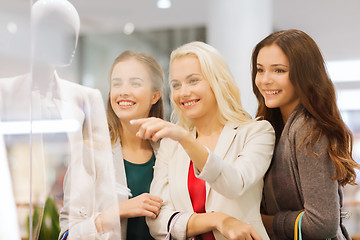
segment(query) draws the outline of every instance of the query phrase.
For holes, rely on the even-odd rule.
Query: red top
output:
[[[206,192],[205,181],[196,177],[194,173],[193,163],[191,160],[190,164],[188,178],[188,189],[194,212],[199,213],[205,213]],[[208,232],[197,236],[196,237],[197,240],[215,240],[215,238],[212,232]]]

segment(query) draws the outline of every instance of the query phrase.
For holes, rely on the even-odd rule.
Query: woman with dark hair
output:
[[[343,198],[342,187],[347,184],[355,184],[356,174],[354,169],[359,167],[352,157],[352,135],[342,119],[336,103],[335,90],[331,80],[327,74],[323,57],[317,45],[311,37],[299,30],[288,30],[274,33],[270,35],[257,44],[252,55],[252,78],[253,90],[259,102],[257,116],[269,121],[274,127],[276,134],[276,143],[272,163],[265,177],[262,207],[262,216],[264,224],[269,234],[272,239],[293,239],[295,221],[300,212],[304,211],[302,222],[302,234],[304,239],[349,239],[349,235],[342,224],[341,213]]]

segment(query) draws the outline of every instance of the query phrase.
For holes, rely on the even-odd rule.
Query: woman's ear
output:
[[[152,98],[151,100],[151,104],[153,104],[153,105],[157,103],[157,101],[161,98],[162,94],[161,91],[155,91],[157,92],[153,92]]]

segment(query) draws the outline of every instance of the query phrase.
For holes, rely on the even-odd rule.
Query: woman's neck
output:
[[[200,122],[196,122],[195,127],[196,127],[197,141],[198,141],[203,145],[207,147],[212,151],[214,151],[218,141],[218,139],[223,129],[224,125],[219,122],[216,117],[212,121],[200,124],[198,123]]]
[[[296,101],[290,105],[289,105],[285,107],[280,107],[280,110],[284,125],[285,125],[290,116],[297,106],[299,105],[300,101],[298,100]]]
[[[217,117],[218,116],[214,116],[210,117],[199,119],[194,120],[194,125],[195,125],[198,137],[204,135],[202,136],[207,136],[215,134],[220,134],[224,126],[224,124],[220,123],[220,122]]]
[[[136,135],[138,128],[133,126],[128,122],[123,122],[122,120],[121,125],[122,123],[122,128],[120,133],[121,143],[123,158],[130,162],[137,164],[142,164],[146,162],[150,159],[153,152],[153,150],[149,140],[144,140],[140,138],[139,139]]]
[[[144,140],[140,138],[137,137],[136,134],[139,129],[138,128],[133,126],[128,122],[123,122],[122,120],[121,124],[122,126],[120,134],[122,148],[133,149],[133,150],[146,149],[151,149],[151,146],[148,140]]]
[[[219,123],[215,125],[195,125],[198,138],[199,137],[205,136],[220,135],[221,132],[224,126],[223,124]]]

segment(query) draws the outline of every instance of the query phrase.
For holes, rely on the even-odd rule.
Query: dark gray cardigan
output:
[[[305,147],[296,149],[303,139],[303,137],[309,127],[314,123],[312,119],[305,123],[305,117],[301,107],[297,107],[291,115],[285,125],[280,138],[275,148],[273,160],[264,180],[264,192],[262,206],[262,211],[266,214],[275,216],[273,224],[274,235],[270,236],[271,239],[293,239],[295,221],[298,214],[304,210],[305,212],[302,219],[302,233],[303,239],[324,239],[328,238],[339,239],[350,239],[346,230],[342,224],[340,216],[343,198],[342,190],[337,181],[332,179],[335,174],[335,167],[327,151],[328,143],[327,138],[323,135],[312,147],[314,154],[309,154]]]

